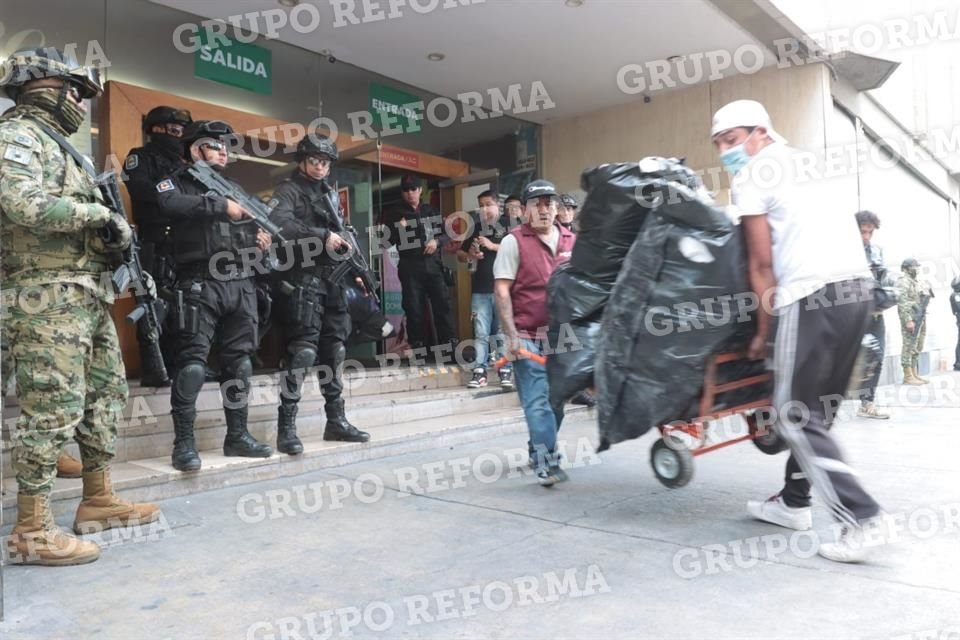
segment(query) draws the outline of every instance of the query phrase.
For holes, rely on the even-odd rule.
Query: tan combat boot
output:
[[[116,527],[135,526],[151,523],[158,519],[160,511],[158,506],[150,503],[129,503],[122,500],[113,493],[109,470],[83,473],[83,499],[79,505],[74,524],[74,532],[81,534],[95,533]]]
[[[917,379],[913,371],[912,367],[903,367],[903,385],[920,385],[925,384]]]
[[[916,367],[912,367],[912,370],[916,379],[920,381],[921,384],[929,384],[929,380],[920,376],[919,372],[918,367],[914,366]]]
[[[64,478],[80,478],[82,474],[82,465],[80,461],[66,453],[62,453],[58,459],[57,464],[57,477]]]
[[[17,494],[17,522],[7,541],[7,551],[12,563],[51,566],[65,566],[83,564],[97,560],[100,555],[100,548],[96,543],[80,539],[56,527],[49,506],[47,494],[34,496]]]

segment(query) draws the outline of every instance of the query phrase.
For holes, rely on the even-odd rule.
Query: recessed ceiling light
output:
[[[286,7],[293,7],[297,6],[300,2],[300,0],[278,0],[279,4]]]
[[[572,8],[576,8],[582,6],[585,0],[565,0],[565,6]]]
[[[446,58],[445,54],[437,52],[432,52],[427,55],[428,60],[436,62],[442,61]]]

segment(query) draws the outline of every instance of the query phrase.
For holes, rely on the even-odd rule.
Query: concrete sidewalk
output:
[[[506,463],[523,457],[524,437],[516,436],[356,464],[320,472],[164,501],[162,526],[130,538],[113,537],[98,563],[67,569],[7,566],[7,620],[0,625],[3,638],[129,638],[297,640],[303,638],[504,638],[928,638],[956,640],[960,635],[960,451],[956,437],[960,408],[899,408],[891,421],[846,420],[836,428],[850,460],[888,512],[902,514],[908,530],[865,565],[838,565],[810,554],[812,538],[750,520],[743,511],[746,499],[767,497],[779,489],[786,455],[766,456],[747,443],[699,457],[693,482],[683,489],[668,490],[656,482],[648,462],[653,433],[594,457],[595,427],[584,420],[564,428],[571,481],[548,490],[538,486],[528,474]],[[832,537],[827,516],[818,508],[815,518],[819,535]]]

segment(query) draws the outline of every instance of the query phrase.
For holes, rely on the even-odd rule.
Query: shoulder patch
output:
[[[156,188],[158,192],[162,193],[167,191],[171,191],[176,189],[171,179],[167,179],[157,184]]]
[[[132,153],[125,158],[124,167],[127,170],[132,170],[137,168],[139,164],[139,159],[137,154]]]
[[[8,145],[2,159],[11,161],[23,165],[29,165],[33,155],[33,150],[14,145]]]
[[[276,198],[271,198],[266,204],[269,209],[272,210],[279,204],[279,200]]]
[[[35,142],[30,136],[23,134],[14,134],[14,142],[26,146],[34,146]]]

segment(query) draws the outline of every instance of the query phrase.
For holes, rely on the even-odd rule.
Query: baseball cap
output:
[[[402,191],[411,191],[422,187],[422,182],[419,176],[411,174],[406,174],[402,176],[400,186]]]
[[[764,127],[772,140],[781,143],[787,143],[786,139],[774,130],[768,113],[761,103],[753,100],[738,100],[729,103],[718,109],[714,115],[711,131],[711,138],[725,131],[740,127]]]
[[[549,181],[543,180],[536,180],[529,183],[524,189],[522,196],[522,200],[525,205],[531,199],[547,196],[554,197],[558,197],[555,185]]]

